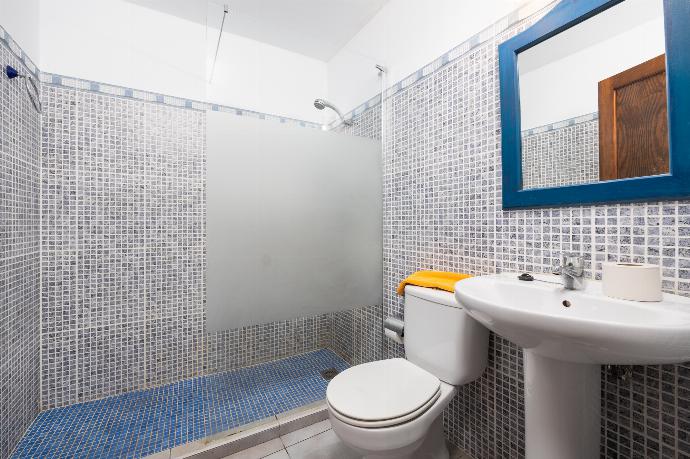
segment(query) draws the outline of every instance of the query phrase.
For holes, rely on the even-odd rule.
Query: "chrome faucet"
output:
[[[561,277],[562,283],[565,289],[576,290],[583,289],[585,280],[584,275],[584,260],[582,256],[568,253],[563,253],[561,259],[561,265],[554,270],[554,274],[559,274]]]

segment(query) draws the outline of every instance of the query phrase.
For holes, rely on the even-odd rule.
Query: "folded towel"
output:
[[[466,278],[472,277],[472,275],[459,273],[436,271],[417,271],[409,276],[400,283],[396,292],[400,295],[404,295],[404,290],[406,285],[413,285],[434,288],[454,292],[455,283]]]

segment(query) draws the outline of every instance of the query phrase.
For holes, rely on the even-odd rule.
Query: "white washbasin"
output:
[[[519,281],[517,272],[476,277],[457,282],[455,290],[456,298],[474,318],[496,333],[539,355],[569,362],[596,364],[650,364],[690,362],[690,298],[665,293],[662,301],[646,303],[614,299],[602,295],[601,282],[588,281],[585,290],[566,290],[560,285],[558,276],[534,276],[539,279],[531,282]],[[566,300],[571,306],[564,307]]]
[[[690,298],[664,294],[662,302],[644,303],[613,299],[603,295],[600,282],[588,281],[584,290],[564,290],[557,276],[537,275],[535,281],[519,281],[517,272],[477,277],[457,282],[454,295],[472,317],[496,333],[505,337],[523,348],[526,447],[525,452],[527,459],[582,459],[600,456],[601,385],[601,364],[658,364],[690,361]]]

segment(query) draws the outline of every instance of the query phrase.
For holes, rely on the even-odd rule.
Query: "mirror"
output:
[[[526,30],[499,45],[502,145],[502,195],[504,208],[685,198],[690,196],[690,106],[690,54],[686,51],[690,38],[690,3],[686,0],[563,0],[542,18]]]
[[[523,188],[539,188],[588,183],[606,180],[664,174],[669,173],[669,159],[663,0],[626,0],[518,54]]]

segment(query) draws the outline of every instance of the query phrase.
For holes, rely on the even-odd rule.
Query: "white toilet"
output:
[[[407,286],[405,290],[405,317],[404,340],[406,359],[397,358],[371,362],[349,368],[338,375],[331,381],[327,389],[329,415],[334,431],[344,443],[362,453],[366,459],[383,458],[443,459],[449,457],[443,434],[442,413],[457,392],[455,386],[465,384],[479,377],[487,365],[489,331],[467,315],[452,293],[423,287]]]

